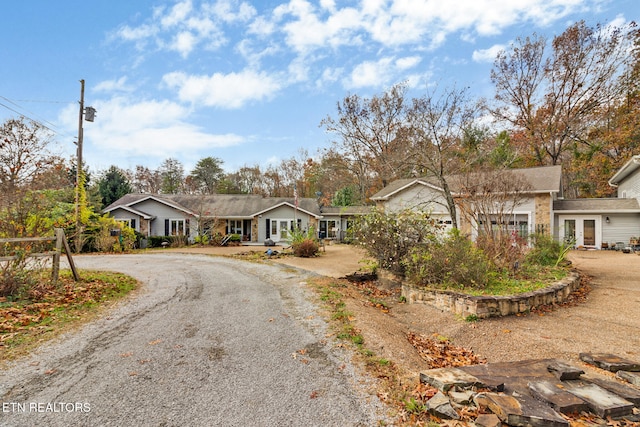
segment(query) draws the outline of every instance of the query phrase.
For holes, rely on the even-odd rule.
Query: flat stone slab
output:
[[[505,423],[511,426],[553,427],[566,427],[570,425],[569,422],[547,405],[529,396],[524,396],[520,395],[516,397],[504,394],[490,393],[485,393],[485,398],[489,409],[495,414]]]
[[[585,373],[582,369],[569,364],[562,361],[557,360],[550,363],[547,367],[548,371],[555,375],[559,380],[575,380],[580,379],[581,375]]]
[[[606,417],[610,416],[616,418],[632,414],[634,404],[611,392],[595,384],[582,381],[566,381],[565,384],[567,391],[584,400],[588,405],[592,412],[602,417]]]
[[[597,378],[589,378],[588,381],[597,385],[611,392],[632,403],[640,408],[640,390],[615,381]]]
[[[458,368],[436,368],[420,373],[420,381],[425,384],[429,384],[438,389],[446,393],[449,390],[454,387],[466,388],[473,387],[484,387],[480,380],[474,376]]]
[[[495,391],[503,391],[508,394],[512,394],[516,391],[521,394],[529,394],[528,383],[539,381],[556,381],[556,376],[548,371],[548,366],[559,361],[556,359],[536,359],[511,362],[505,362],[467,366],[456,368],[470,374],[477,378],[482,384],[493,386]]]
[[[616,374],[617,377],[634,385],[640,387],[640,373],[619,370]]]
[[[502,423],[500,419],[494,414],[480,414],[476,419],[474,424],[478,427],[501,427]]]
[[[611,354],[605,353],[580,353],[579,356],[581,360],[587,363],[612,372],[623,371],[640,371],[640,363]]]
[[[427,401],[427,409],[433,414],[441,418],[452,419],[456,420],[460,418],[456,411],[454,410],[448,397],[441,392],[437,392],[432,398]]]
[[[563,385],[556,382],[542,381],[529,383],[529,389],[534,397],[550,405],[555,410],[561,413],[566,414],[579,413],[583,411],[588,411],[589,407],[585,401],[571,393],[565,390]]]

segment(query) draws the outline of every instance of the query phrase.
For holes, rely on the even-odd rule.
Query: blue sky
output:
[[[0,58],[0,117],[2,121],[21,114],[41,122],[55,132],[55,152],[67,157],[75,153],[81,80],[85,79],[85,105],[97,108],[96,122],[84,124],[84,160],[94,172],[114,165],[130,169],[139,164],[156,169],[168,156],[182,161],[187,173],[201,157],[221,157],[228,172],[245,165],[267,166],[297,155],[305,148],[311,155],[330,144],[331,138],[318,124],[327,115],[335,116],[336,104],[350,93],[366,97],[381,93],[395,83],[408,81],[411,96],[421,96],[429,86],[470,86],[476,95],[492,97],[489,74],[495,53],[518,37],[536,33],[552,37],[582,18],[589,24],[621,24],[638,19],[638,0],[293,0],[171,0],[24,0],[4,2],[0,16]]]

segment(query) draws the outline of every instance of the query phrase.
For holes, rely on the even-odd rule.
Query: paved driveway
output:
[[[325,326],[305,294],[302,276],[278,267],[205,256],[170,253],[140,255],[102,256],[83,256],[75,258],[78,267],[122,271],[144,282],[143,292],[116,308],[105,317],[43,349],[31,358],[17,362],[8,371],[0,371],[0,426],[123,426],[285,426],[289,425],[320,426],[358,426],[377,425],[377,399],[363,392],[360,379],[343,355],[325,339]]]

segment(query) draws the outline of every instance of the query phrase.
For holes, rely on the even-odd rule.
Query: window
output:
[[[242,220],[227,220],[227,230],[228,234],[236,234],[243,235]]]
[[[183,219],[171,219],[170,222],[170,226],[169,235],[184,235],[185,233],[185,220]]]
[[[126,225],[133,229],[137,228],[136,227],[136,219],[134,218],[130,219],[117,219],[115,220]]]
[[[338,229],[337,222],[336,220],[320,220],[320,238],[336,238],[337,233]]]

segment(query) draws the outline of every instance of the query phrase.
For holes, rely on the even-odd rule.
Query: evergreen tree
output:
[[[117,167],[112,165],[98,182],[98,187],[103,207],[109,205],[123,196],[132,192],[132,188],[123,171],[122,171]]]

